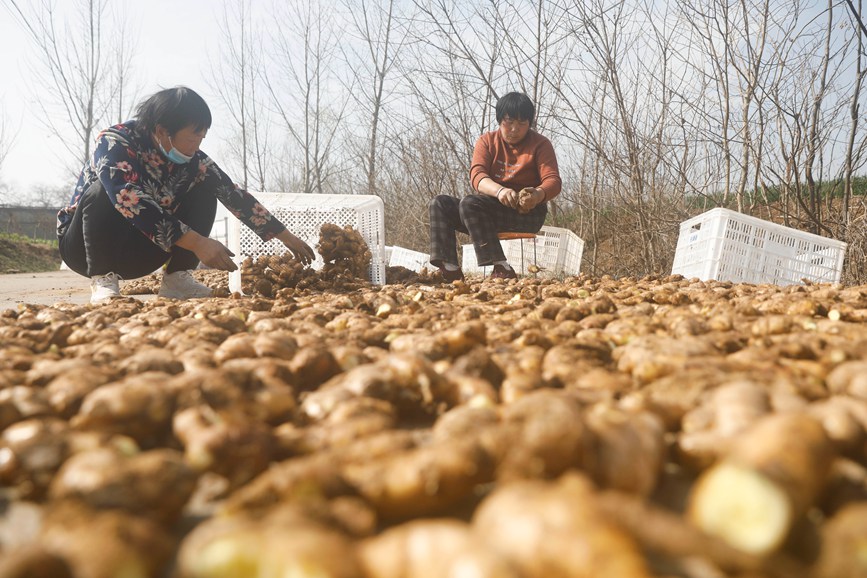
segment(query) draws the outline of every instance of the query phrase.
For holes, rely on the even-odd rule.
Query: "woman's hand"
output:
[[[309,265],[315,258],[315,254],[312,248],[305,242],[287,230],[285,230],[276,236],[293,254],[295,258],[301,262],[305,266]]]
[[[234,254],[220,242],[208,237],[204,237],[191,229],[177,240],[176,245],[182,248],[192,251],[201,262],[207,266],[216,269],[226,271],[233,271],[238,268],[233,261]]]

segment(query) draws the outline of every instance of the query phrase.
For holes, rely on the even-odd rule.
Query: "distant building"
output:
[[[35,239],[56,240],[56,219],[58,208],[27,207],[15,206],[0,206],[0,232],[20,235]]]
[[[33,239],[56,240],[56,221],[58,208],[27,207],[19,206],[6,206],[0,205],[0,232],[4,233],[17,234]],[[224,243],[228,243],[228,218],[224,210],[221,215],[219,211],[212,230],[211,237]]]

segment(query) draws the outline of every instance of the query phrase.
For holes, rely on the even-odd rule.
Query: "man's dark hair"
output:
[[[526,94],[517,92],[510,92],[501,97],[496,104],[496,118],[498,125],[506,117],[516,120],[528,120],[531,126],[534,124],[535,111],[535,106]]]
[[[192,125],[196,131],[210,128],[212,120],[210,109],[202,97],[194,91],[184,86],[179,86],[172,88],[164,89],[152,95],[138,105],[136,112],[136,118],[142,131],[149,134],[156,130],[157,125],[161,125],[168,130],[171,135],[188,126]]]

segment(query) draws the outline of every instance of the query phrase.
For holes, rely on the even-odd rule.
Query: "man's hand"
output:
[[[293,254],[295,258],[305,266],[309,265],[315,258],[315,254],[312,248],[305,242],[287,230],[285,230],[276,236]]]
[[[519,204],[518,211],[522,214],[526,214],[545,200],[545,191],[540,188],[528,187],[521,190],[519,194]]]
[[[512,189],[505,187],[501,187],[496,196],[500,203],[507,207],[514,209],[518,209],[520,200],[517,192]]]
[[[231,258],[235,255],[231,251],[220,242],[210,238],[202,236],[194,231],[190,230],[181,237],[176,243],[177,246],[192,251],[201,262],[207,266],[216,269],[226,271],[235,271],[237,267]]]

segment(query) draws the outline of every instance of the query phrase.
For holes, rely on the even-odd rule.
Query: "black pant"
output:
[[[97,181],[82,195],[71,221],[58,239],[61,257],[68,267],[75,272],[88,277],[114,272],[124,279],[132,279],[148,275],[167,262],[166,273],[195,269],[200,262],[193,252],[175,246],[167,253],[154,243],[117,211],[108,196],[101,182]],[[211,191],[205,190],[200,185],[189,190],[174,216],[201,235],[208,237],[215,219],[217,199]]]
[[[469,234],[473,242],[478,266],[486,266],[506,259],[497,235],[501,232],[524,232],[537,233],[543,225],[547,214],[547,203],[541,203],[525,214],[520,214],[517,210],[504,206],[494,197],[478,194],[471,194],[460,199],[446,195],[439,195],[430,202],[429,208],[431,235],[431,246],[430,263],[438,267],[445,263],[457,264],[456,231]]]

